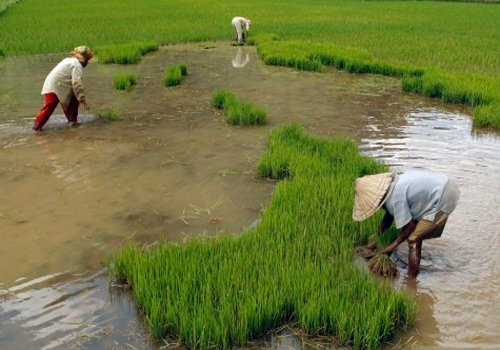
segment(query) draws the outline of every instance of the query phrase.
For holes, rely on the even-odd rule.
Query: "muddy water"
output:
[[[272,195],[275,183],[255,180],[252,173],[260,153],[265,149],[268,130],[289,121],[297,121],[315,134],[348,136],[358,141],[364,151],[385,160],[396,170],[423,168],[437,170],[456,177],[462,189],[462,200],[440,240],[423,245],[430,264],[424,268],[416,284],[397,281],[421,299],[421,310],[416,328],[396,340],[401,347],[444,348],[494,348],[500,340],[498,310],[498,280],[494,272],[499,259],[497,239],[499,194],[497,140],[493,134],[473,134],[467,111],[400,93],[398,80],[371,76],[355,76],[333,71],[319,74],[262,65],[252,48],[234,48],[225,43],[170,46],[144,58],[138,66],[90,65],[83,72],[89,102],[94,108],[115,107],[124,112],[124,120],[110,124],[85,115],[81,128],[68,127],[59,108],[44,134],[35,134],[29,129],[42,101],[39,91],[46,75],[63,56],[49,55],[0,59],[0,188],[2,199],[0,206],[0,349],[128,348],[155,349],[165,344],[151,344],[129,296],[107,287],[105,260],[125,242],[136,241],[149,244],[161,237],[178,240],[189,234],[235,233],[255,220]],[[210,107],[211,92],[217,87],[226,87],[268,109],[269,125],[256,128],[239,128],[226,125],[221,115]],[[188,75],[180,87],[164,88],[161,80],[164,66],[182,61],[188,65]],[[134,72],[139,84],[128,93],[114,91],[112,81],[115,73]],[[262,348],[305,348],[298,338],[286,336],[262,343]]]

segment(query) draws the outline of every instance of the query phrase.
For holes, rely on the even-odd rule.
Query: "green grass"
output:
[[[114,76],[114,86],[116,90],[130,91],[131,87],[136,84],[136,79],[134,74],[128,73],[121,73],[123,74],[118,74]]]
[[[226,120],[229,124],[246,126],[251,125],[261,125],[266,123],[267,111],[262,107],[254,107],[249,100],[242,99],[238,99],[234,93],[228,90],[222,89],[215,89],[212,95],[212,105],[216,108],[224,110]]]
[[[187,75],[187,68],[185,64],[183,63],[180,63],[176,64],[170,65],[165,68],[164,75],[164,80],[165,86],[171,86],[180,85],[183,77]]]
[[[95,49],[95,52],[99,60],[99,62],[107,64],[113,63],[120,64],[135,64],[139,63],[142,58],[146,53],[158,50],[158,45],[153,42],[140,42],[138,43],[134,43],[115,45],[104,46],[100,46]]]
[[[113,273],[114,278],[125,279],[131,284],[137,305],[143,310],[152,335],[157,338],[174,336],[193,349],[224,348],[240,346],[276,327],[289,322],[295,322],[309,334],[337,336],[341,343],[357,349],[375,349],[399,330],[411,324],[416,312],[415,301],[399,290],[393,289],[389,283],[377,282],[366,269],[354,263],[353,246],[366,242],[369,235],[376,230],[378,217],[361,223],[352,222],[353,181],[357,177],[386,170],[385,166],[359,154],[357,147],[352,141],[340,138],[325,140],[307,135],[295,123],[272,131],[269,137],[269,150],[262,156],[255,173],[260,177],[281,178],[269,205],[254,231],[245,230],[236,236],[222,235],[207,239],[193,237],[184,243],[162,241],[153,249],[144,249],[137,245],[127,245],[115,255]]]
[[[114,107],[105,107],[107,108],[102,108],[96,111],[96,115],[101,119],[107,121],[116,121],[121,120],[123,119],[123,115],[121,111]]]

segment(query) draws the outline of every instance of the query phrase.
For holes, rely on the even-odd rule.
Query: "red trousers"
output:
[[[59,102],[57,95],[52,93],[45,94],[44,104],[38,113],[34,123],[33,130],[42,130],[43,127],[49,119],[52,114],[57,106]],[[66,109],[63,108],[64,113],[69,122],[77,123],[79,102],[74,94],[69,104]]]

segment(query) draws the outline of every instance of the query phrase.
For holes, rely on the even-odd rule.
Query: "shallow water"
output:
[[[43,134],[32,133],[31,124],[43,101],[40,91],[44,77],[63,56],[49,55],[0,59],[0,182],[3,200],[0,204],[0,349],[130,348],[155,349],[164,344],[151,344],[128,294],[107,286],[104,262],[123,244],[132,240],[149,244],[161,237],[179,239],[190,234],[236,233],[255,220],[272,195],[275,183],[253,179],[253,169],[266,144],[268,130],[289,121],[296,121],[315,134],[347,136],[356,140],[364,152],[383,159],[397,171],[421,168],[438,171],[454,176],[462,189],[460,204],[450,218],[442,238],[424,243],[424,252],[432,263],[424,267],[415,285],[402,279],[396,282],[422,299],[416,328],[401,336],[387,348],[495,348],[500,340],[498,308],[498,278],[494,272],[499,261],[497,231],[500,221],[496,206],[500,200],[498,140],[494,133],[473,133],[468,110],[401,93],[398,80],[370,75],[356,76],[339,72],[313,73],[263,65],[251,47],[233,47],[225,43],[168,46],[144,58],[140,65],[126,66],[91,64],[83,71],[88,101],[95,109],[115,106],[124,113],[124,120],[108,123],[90,116],[83,116],[81,127],[68,127],[59,108]],[[216,87],[226,87],[268,109],[269,125],[246,129],[226,125],[221,115],[210,107],[211,94]],[[185,61],[189,74],[179,87],[166,88],[161,84],[165,65]],[[113,90],[113,74],[133,71],[139,82],[129,93]],[[298,336],[274,337],[260,348],[307,348]]]

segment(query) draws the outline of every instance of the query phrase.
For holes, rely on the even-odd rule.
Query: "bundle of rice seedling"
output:
[[[377,252],[373,258],[369,262],[368,266],[372,273],[380,276],[394,278],[398,276],[399,272],[397,266],[390,258],[386,253]]]

